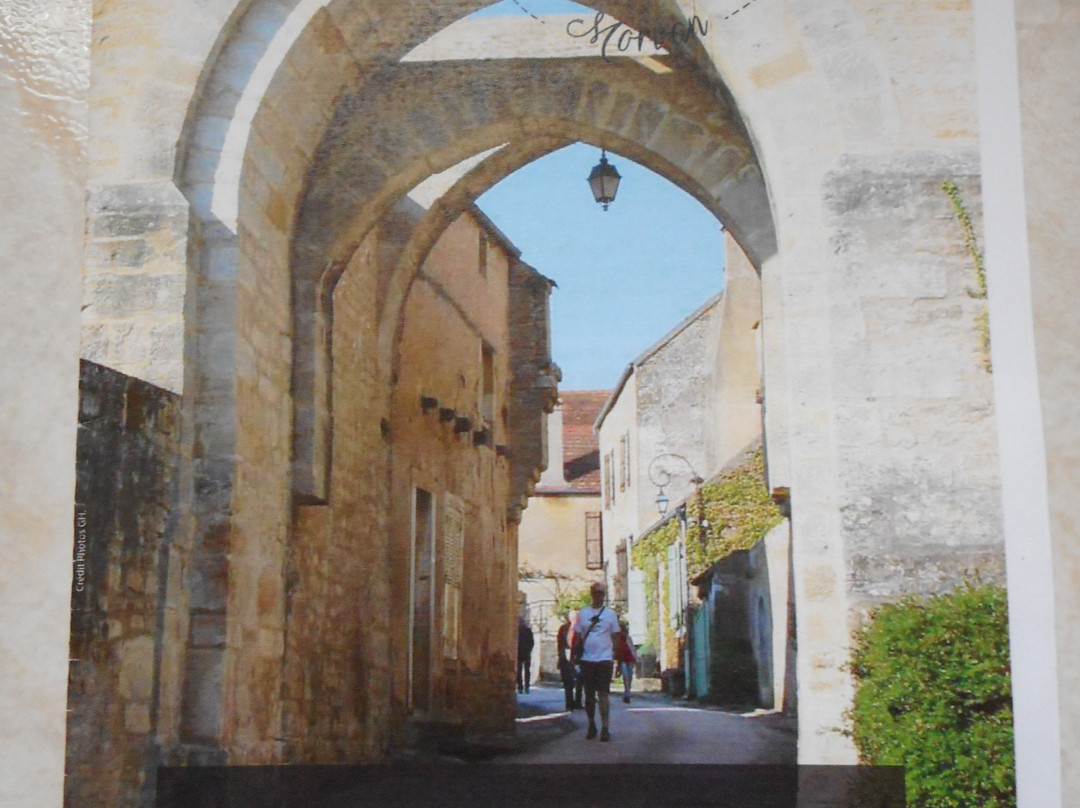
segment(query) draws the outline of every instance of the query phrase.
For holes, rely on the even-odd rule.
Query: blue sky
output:
[[[556,14],[577,13],[590,10],[588,7],[564,0],[503,0],[502,1],[486,7],[470,15],[471,17],[490,16],[504,16],[529,13],[538,14]]]
[[[607,156],[623,177],[615,200],[606,212],[593,200],[586,179],[601,155],[598,148],[578,143],[545,156],[515,172],[480,197],[476,203],[522,251],[522,259],[559,284],[552,294],[553,356],[563,371],[562,389],[607,389],[613,387],[627,364],[723,286],[723,236],[716,218],[686,193],[658,175],[612,152]]]

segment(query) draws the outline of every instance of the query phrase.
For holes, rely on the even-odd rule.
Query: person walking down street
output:
[[[630,636],[628,626],[625,621],[620,621],[620,630],[614,641],[614,658],[622,677],[624,692],[622,699],[624,703],[631,703],[631,687],[637,655],[635,646]]]
[[[595,713],[598,704],[601,722],[600,741],[610,741],[609,722],[610,708],[609,695],[614,663],[612,637],[619,632],[619,624],[615,612],[605,605],[606,586],[598,581],[589,588],[592,604],[579,610],[574,626],[574,644],[580,643],[582,651],[580,664],[585,696],[585,708],[588,719],[587,740],[597,737]]]
[[[577,667],[571,657],[572,613],[566,613],[556,635],[557,645],[558,667],[565,694],[565,709],[569,711],[582,706],[582,686],[580,678],[577,674]]]
[[[531,659],[534,643],[534,636],[532,630],[523,616],[519,616],[518,633],[517,687],[517,693],[528,693],[530,688],[531,672]]]

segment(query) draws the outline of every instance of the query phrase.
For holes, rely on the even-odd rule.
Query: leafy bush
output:
[[[585,586],[575,589],[565,589],[560,591],[557,595],[554,611],[561,619],[573,611],[576,611],[591,604],[591,598],[589,586]]]
[[[1008,808],[1016,805],[1006,597],[1002,586],[968,586],[951,594],[929,599],[910,598],[878,608],[869,624],[857,634],[851,669],[857,680],[857,691],[851,713],[853,738],[864,763],[905,766],[908,805],[919,808]]]

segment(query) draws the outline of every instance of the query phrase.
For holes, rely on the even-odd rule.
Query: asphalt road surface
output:
[[[623,704],[621,694],[611,693],[610,742],[584,739],[588,721],[583,710],[563,711],[563,690],[552,686],[538,685],[527,694],[519,694],[517,729],[520,751],[498,756],[494,762],[516,763],[681,763],[704,764],[794,764],[796,759],[795,720],[778,714],[738,714],[699,706],[691,702],[673,700],[662,694],[635,694],[630,704]]]
[[[661,694],[636,694],[629,705],[617,693],[612,700],[611,741],[585,740],[587,721],[583,711],[563,712],[563,692],[555,686],[540,686],[518,697],[516,732],[460,740],[391,765],[346,766],[232,767],[207,784],[193,782],[174,789],[176,800],[157,803],[160,808],[185,808],[197,804],[263,806],[268,793],[284,797],[278,804],[298,808],[370,808],[377,805],[398,808],[538,808],[586,806],[601,808],[834,808],[903,808],[903,771],[892,772],[890,781],[858,779],[852,775],[875,767],[796,767],[795,720],[775,713],[737,714],[673,699]],[[200,787],[229,794],[226,802],[192,800]],[[188,778],[201,772],[186,766],[179,771]],[[576,764],[631,764],[581,766]]]

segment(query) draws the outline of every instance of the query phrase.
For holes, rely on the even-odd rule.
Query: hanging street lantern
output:
[[[665,516],[669,505],[669,499],[661,487],[658,495],[655,501],[660,518],[661,517]]]
[[[596,202],[600,203],[605,211],[614,199],[621,178],[615,167],[607,162],[606,151],[602,149],[602,155],[600,161],[592,170],[588,178],[589,185]]]

